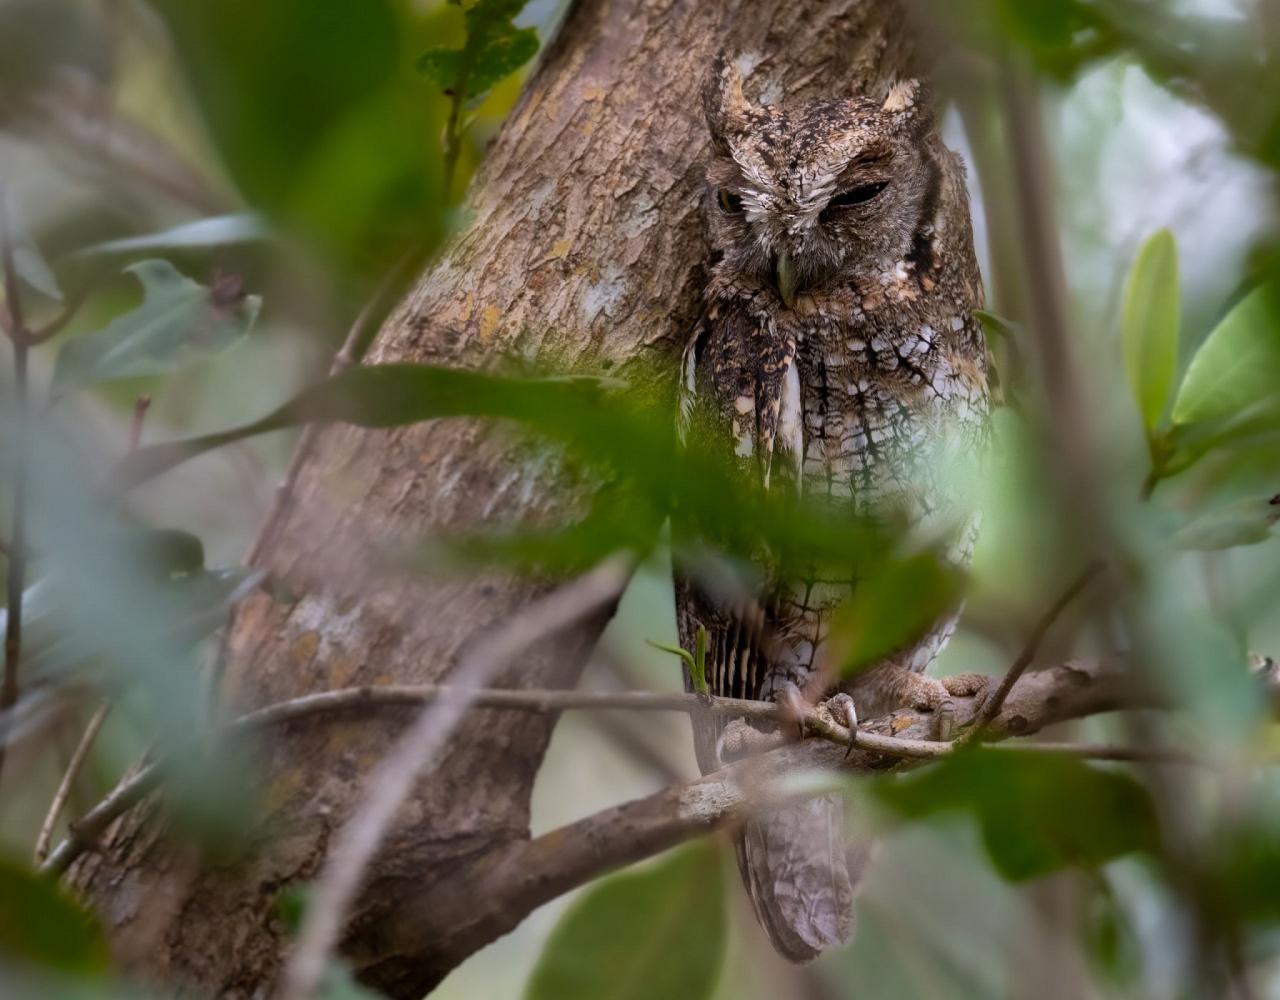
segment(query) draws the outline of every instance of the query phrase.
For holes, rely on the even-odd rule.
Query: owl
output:
[[[709,422],[765,490],[790,490],[869,518],[893,509],[914,524],[944,523],[958,509],[954,465],[980,453],[986,438],[989,397],[984,336],[973,314],[984,296],[973,244],[963,163],[943,145],[924,88],[916,81],[900,82],[876,97],[859,94],[763,106],[747,100],[735,61],[721,57],[703,85],[703,104],[712,139],[705,198],[711,256],[704,310],[682,356],[678,426],[685,436],[696,421]],[[837,720],[850,724],[906,706],[936,710],[950,695],[979,693],[986,678],[969,674],[937,680],[923,673],[950,637],[958,611],[936,622],[921,639],[841,684],[827,658],[831,614],[856,588],[857,566],[841,572],[776,565],[762,548],[757,582],[748,589],[714,587],[690,565],[677,566],[677,619],[682,645],[691,650],[700,627],[707,632],[706,680],[716,695],[763,700],[800,692],[811,701],[825,698]],[[759,920],[780,954],[799,963],[851,938],[855,889],[870,849],[846,844],[840,798],[826,796],[757,816],[735,834],[739,867]],[[724,722],[695,719],[695,747],[704,774],[725,762]],[[947,536],[951,560],[967,562],[976,533],[976,515],[969,514]]]

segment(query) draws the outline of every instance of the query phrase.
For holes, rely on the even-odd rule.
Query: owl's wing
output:
[[[711,429],[713,441],[728,441],[749,474],[770,489],[798,487],[803,456],[803,427],[795,337],[778,334],[774,325],[741,312],[711,306],[698,323],[683,355],[679,396],[678,431],[683,442],[704,427]],[[753,561],[766,572],[765,587],[748,593],[737,580],[718,587],[707,566],[681,573],[677,585],[678,622],[682,646],[692,650],[699,625],[707,629],[707,682],[713,695],[760,700],[771,692],[768,598],[771,587],[768,552],[759,552]],[[715,768],[714,745],[722,726],[709,718],[696,727],[699,760],[704,770]]]
[[[740,458],[753,462],[766,489],[771,486],[776,464],[787,480],[798,488],[804,448],[800,381],[796,365],[796,340],[793,334],[779,332],[772,320],[714,305],[703,313],[687,345],[682,360],[677,427],[682,441],[686,440],[696,419],[707,420],[716,431],[727,434]]]
[[[729,437],[738,456],[768,490],[799,488],[804,457],[803,411],[794,337],[780,336],[770,320],[755,322],[747,315],[709,311],[692,336],[683,358],[678,425],[682,440],[688,440],[704,420]],[[858,878],[846,862],[841,798],[827,795],[748,820],[735,834],[736,857],[753,907],[774,946],[791,961],[807,961],[828,948],[848,942],[853,930],[852,904]],[[752,560],[766,572],[764,586],[754,593],[716,586],[704,574],[681,573],[676,580],[677,616],[682,646],[693,649],[699,625],[708,630],[707,681],[712,694],[757,700],[771,696],[780,680],[794,679],[776,655],[774,594],[777,583],[768,551],[759,553]],[[704,774],[720,766],[717,743],[725,724],[708,713],[693,714],[695,751]]]

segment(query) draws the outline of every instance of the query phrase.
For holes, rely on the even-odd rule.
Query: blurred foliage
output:
[[[157,0],[200,108],[231,176],[252,205],[286,225],[337,261],[365,270],[384,266],[410,245],[432,244],[440,236],[438,122],[409,71],[402,19],[410,15],[387,0],[279,0],[266,4],[248,0]]]
[[[1280,30],[1272,4],[1259,3],[1257,17],[1209,16],[1179,12],[1177,5],[1129,0],[1038,0],[1033,4],[1014,0],[961,0],[938,7],[936,13],[963,44],[1000,62],[1007,57],[1011,42],[1042,72],[1061,82],[1068,82],[1091,65],[1110,56],[1136,58],[1151,77],[1180,95],[1209,107],[1229,127],[1241,148],[1271,166],[1280,165]]]
[[[1160,230],[1144,243],[1129,279],[1124,304],[1122,327],[1126,369],[1132,391],[1147,430],[1153,429],[1164,414],[1173,385],[1178,359],[1180,309],[1176,241],[1170,230]]]
[[[26,866],[7,860],[0,860],[0,955],[17,964],[42,966],[74,974],[95,974],[105,972],[108,967],[108,951],[105,936],[94,918],[76,902],[51,878],[32,873]]]
[[[145,260],[129,265],[125,270],[136,276],[143,286],[144,301],[137,308],[118,317],[103,329],[69,340],[59,352],[54,375],[54,390],[138,376],[163,374],[231,347],[251,329],[261,305],[261,297],[244,293],[238,278],[224,275],[209,289],[182,275],[165,260]]]
[[[657,863],[600,880],[576,902],[553,930],[525,991],[525,1000],[639,1000],[662,996],[674,1000],[702,1000],[712,995],[723,958],[726,940],[725,864],[714,842],[700,841],[678,849]]]
[[[553,476],[588,484],[583,507],[549,523],[502,525],[476,536],[392,540],[383,555],[394,572],[461,572],[490,566],[563,575],[621,548],[649,552],[671,522],[678,567],[726,595],[750,593],[765,567],[856,576],[855,597],[835,615],[832,639],[843,668],[854,671],[901,647],[967,596],[983,662],[1002,665],[1059,569],[1093,541],[1065,536],[1061,511],[1072,504],[1037,433],[1036,330],[980,312],[1007,406],[992,423],[1006,460],[986,480],[988,521],[972,575],[962,579],[900,516],[864,519],[814,497],[766,491],[710,428],[677,445],[668,394],[669,372],[628,371],[630,384],[590,371],[563,373],[502,357],[481,373],[407,364],[358,367],[318,380],[314,360],[251,396],[151,432],[162,441],[127,454],[123,434],[106,446],[88,427],[95,404],[131,404],[139,386],[173,391],[285,330],[307,332],[285,346],[335,342],[376,281],[408,252],[429,253],[459,218],[450,208],[540,43],[522,0],[419,3],[408,0],[169,0],[123,5],[55,0],[0,0],[0,123],[111,174],[77,135],[33,132],[31,100],[65,94],[67,74],[126,127],[141,118],[157,174],[103,181],[94,204],[68,197],[50,222],[4,189],[13,260],[28,318],[54,322],[57,302],[76,310],[66,336],[36,350],[36,401],[30,416],[30,567],[23,594],[22,698],[3,720],[15,752],[51,731],[69,703],[106,696],[131,736],[100,752],[99,771],[114,777],[145,747],[167,757],[178,831],[215,850],[234,850],[248,824],[238,748],[192,744],[208,712],[200,667],[207,638],[260,577],[207,558],[187,494],[173,503],[158,475],[206,451],[245,458],[244,441],[325,421],[382,429],[460,415],[503,421],[519,455]],[[1253,770],[1275,731],[1243,664],[1258,620],[1275,619],[1274,552],[1240,551],[1274,538],[1280,456],[1280,283],[1265,247],[1232,280],[1230,300],[1196,303],[1197,323],[1187,321],[1188,263],[1203,250],[1158,227],[1113,275],[1124,296],[1090,305],[1116,322],[1088,343],[1098,395],[1136,401],[1099,449],[1115,519],[1126,537],[1123,599],[1063,630],[1060,653],[1130,644],[1175,702],[1195,709],[1169,731],[1205,757],[1214,779],[1170,778],[1187,808],[1186,829],[1160,829],[1147,772],[1053,756],[973,750],[873,787],[895,822],[952,832],[960,815],[991,863],[960,918],[930,929],[897,890],[895,930],[882,910],[868,922],[875,953],[912,943],[898,965],[937,966],[943,983],[961,964],[952,938],[981,920],[997,874],[1016,883],[1084,869],[1089,898],[1079,917],[1080,946],[1120,995],[1142,995],[1153,968],[1183,962],[1176,934],[1143,965],[1140,910],[1159,906],[1241,936],[1263,959],[1276,950],[1277,790],[1262,779],[1240,782],[1237,755]],[[995,81],[1010,62],[1030,64],[1060,93],[1107,60],[1135,64],[1171,92],[1216,114],[1235,147],[1268,167],[1280,166],[1280,15],[1268,0],[1239,17],[1188,15],[1185,5],[1116,0],[961,0],[931,6],[951,45]],[[527,989],[528,997],[711,996],[727,941],[725,867],[717,847],[703,842],[589,888],[555,928]],[[0,952],[73,976],[48,995],[135,995],[112,981],[100,930],[52,885],[15,864],[0,866]],[[0,539],[9,540],[16,435],[0,434]],[[987,938],[966,996],[996,996]],[[325,987],[332,998],[368,995],[336,964]],[[658,643],[700,674],[705,652]],[[1150,462],[1145,502],[1139,503],[1143,439]],[[1124,892],[1125,865],[1141,870],[1140,890]],[[1180,865],[1165,855],[1172,841],[1190,843]],[[58,407],[43,406],[41,381],[57,390]],[[956,879],[953,844],[940,877]],[[6,394],[0,427],[17,423]]]
[[[1155,808],[1144,785],[1130,775],[1087,764],[1072,756],[1024,755],[1009,751],[976,749],[953,755],[909,777],[878,784],[877,797],[905,818],[918,819],[955,810],[970,812],[979,825],[991,863],[1007,879],[1024,880],[1046,875],[1068,865],[1095,867],[1131,851],[1155,851],[1160,843]]]
[[[923,551],[890,561],[860,578],[852,597],[836,611],[831,624],[832,652],[845,675],[871,666],[918,639],[941,617],[956,607],[963,589],[963,575],[937,551]]]
[[[466,42],[461,48],[433,48],[419,57],[418,66],[446,95],[470,101],[483,96],[499,81],[517,70],[538,52],[538,36],[533,28],[517,28],[511,21],[525,7],[525,0],[450,0],[458,6],[465,8]]]

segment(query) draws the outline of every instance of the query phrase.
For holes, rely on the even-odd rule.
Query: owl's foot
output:
[[[744,758],[778,748],[788,742],[787,738],[779,732],[765,732],[755,728],[744,719],[738,718],[727,723],[716,743],[717,758],[722,766]]]
[[[988,675],[974,672],[967,672],[939,678],[930,677],[919,673],[904,671],[899,678],[900,702],[919,711],[929,711],[934,713],[932,740],[946,742],[951,739],[955,721],[955,697],[968,697],[981,695],[987,688],[991,679]]]
[[[858,727],[858,718],[854,700],[848,693],[838,692],[817,706],[816,710],[819,714],[829,718],[834,723],[848,729],[850,733],[850,737],[846,752],[846,758],[851,754],[855,746]]]
[[[787,680],[774,694],[774,699],[781,708],[786,719],[797,727],[797,733],[798,739],[803,740],[805,736],[804,720],[806,709],[810,706],[797,685]]]
[[[976,672],[965,672],[940,678],[948,693],[956,697],[968,697],[984,694],[993,679],[990,675]]]

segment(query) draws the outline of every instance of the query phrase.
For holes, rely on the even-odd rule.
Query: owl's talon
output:
[[[948,697],[939,703],[935,710],[933,739],[938,742],[950,742],[954,728],[955,718],[955,703]]]
[[[825,709],[827,713],[835,723],[851,731],[845,754],[846,760],[851,755],[855,747],[858,728],[858,720],[855,703],[852,697],[846,693],[840,692],[830,698],[820,706],[819,710]]]
[[[743,719],[737,718],[728,722],[716,742],[716,754],[721,766],[741,759],[779,747],[785,742],[778,734],[763,732],[755,728]]]
[[[803,740],[805,736],[805,715],[807,704],[798,686],[791,682],[785,682],[776,693],[775,700],[781,708],[785,717],[797,725],[799,740]]]

